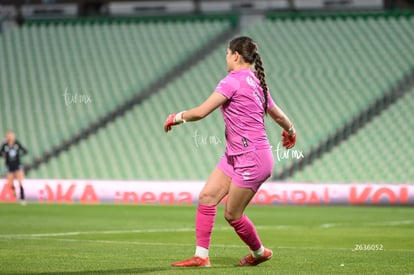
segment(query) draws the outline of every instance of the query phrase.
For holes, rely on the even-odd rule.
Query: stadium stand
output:
[[[0,38],[0,52],[2,57],[0,61],[0,73],[2,98],[0,129],[13,128],[30,149],[30,157],[35,157],[61,143],[92,123],[116,106],[135,96],[151,83],[159,81],[163,76],[215,37],[230,27],[229,20],[166,20],[166,22],[130,20],[66,20],[29,22],[21,28],[3,34]]]
[[[289,115],[295,123],[299,134],[296,148],[306,154],[380,98],[386,93],[414,67],[414,54],[410,46],[414,41],[414,19],[413,15],[357,15],[324,16],[271,16],[241,33],[254,37],[260,44],[260,51],[263,57],[269,87],[275,100]],[[36,178],[66,178],[196,180],[205,179],[224,151],[223,121],[218,111],[201,122],[186,124],[168,134],[164,133],[162,127],[165,118],[168,113],[185,109],[201,103],[214,89],[216,84],[225,74],[225,42],[217,46],[217,50],[208,55],[179,78],[173,81],[115,121],[69,150],[31,172],[30,176]],[[322,181],[333,177],[317,176],[322,164],[312,174],[312,165],[292,178],[301,181]],[[335,178],[342,182],[357,180],[371,181],[376,161],[371,159],[365,165],[371,167],[367,177],[350,174],[346,177]],[[280,130],[272,124],[271,119],[266,119],[271,143],[275,149],[280,139]],[[294,163],[293,159],[276,162],[274,174],[278,174]],[[366,140],[379,133],[362,128],[357,135],[367,135]],[[115,71],[111,62],[100,64],[101,70]],[[80,105],[75,105],[84,112],[92,112],[91,108]],[[148,59],[149,67],[160,57],[156,56]],[[401,179],[392,175],[400,170],[389,173],[388,179]],[[38,140],[48,140],[46,134],[42,133]],[[127,89],[123,84],[125,80],[113,83]],[[346,163],[335,153],[338,163]],[[186,40],[182,38],[175,42],[179,44]],[[25,131],[24,126],[15,131]],[[108,99],[108,106],[115,105]],[[80,60],[75,66],[83,66]],[[116,56],[118,52],[113,50],[112,55]],[[345,144],[337,148],[348,148]],[[79,114],[81,121],[85,114]],[[120,44],[118,51],[124,49]],[[118,67],[122,72],[126,68]],[[171,33],[176,25],[172,25]],[[95,89],[105,87],[101,85]]]
[[[299,172],[289,179],[290,181],[323,182],[360,182],[383,183],[410,183],[414,177],[414,168],[411,160],[414,153],[412,146],[414,139],[414,108],[414,87],[406,95],[393,105],[385,112],[376,117],[363,129],[335,148],[330,152],[324,155],[310,166]]]
[[[413,26],[414,22],[413,18],[404,18],[396,19],[355,17],[357,18],[330,18],[286,20],[286,19],[267,21],[254,28],[250,34],[255,36],[260,41],[265,61],[273,60],[265,63],[269,83],[276,101],[290,113],[301,132],[301,137],[298,144],[306,152],[313,145],[318,143],[322,138],[331,133],[386,91],[413,66],[413,52],[406,46],[414,42],[414,33],[412,28],[405,28],[409,25]],[[383,20],[391,20],[394,24],[386,24]],[[272,52],[267,49],[277,49]]]
[[[179,128],[175,128],[172,133],[164,134],[163,125],[165,118],[168,113],[194,106],[202,102],[214,90],[215,86],[225,72],[225,64],[222,59],[225,53],[225,44],[220,48],[181,77],[126,114],[122,119],[117,120],[79,144],[79,146],[58,158],[49,160],[57,167],[67,167],[60,176],[64,178],[68,177],[110,179],[162,179],[194,180],[205,178],[216,163],[224,150],[224,124],[220,114],[216,112],[206,119],[197,123],[189,123]],[[42,178],[50,176],[50,165],[43,165],[31,173],[32,177]],[[211,70],[221,66],[222,70],[217,69]]]
[[[393,17],[364,15],[352,16],[339,16],[315,17],[273,18],[253,28],[251,35],[255,34],[262,43],[264,59],[273,61],[265,63],[269,85],[273,89],[272,93],[275,99],[291,116],[300,134],[296,148],[304,152],[305,157],[311,149],[318,146],[328,136],[332,135],[346,123],[356,116],[385,93],[414,66],[414,56],[408,45],[414,42],[414,32],[407,26],[413,26],[414,21],[412,16]],[[291,159],[277,163],[274,173],[276,176],[295,162]],[[270,131],[269,135],[273,141],[278,139],[278,133],[274,134]],[[278,50],[266,51],[273,48]]]

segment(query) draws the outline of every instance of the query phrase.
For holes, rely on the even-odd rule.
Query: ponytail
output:
[[[258,52],[254,53],[254,65],[256,73],[256,75],[260,82],[260,87],[261,85],[264,95],[264,110],[265,115],[267,115],[268,101],[268,90],[267,85],[265,79],[265,74],[261,57]]]

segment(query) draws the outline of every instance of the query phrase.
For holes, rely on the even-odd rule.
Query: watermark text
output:
[[[299,159],[304,158],[304,156],[303,151],[295,149],[289,149],[285,150],[285,149],[281,147],[280,142],[279,142],[275,151],[276,151],[276,153],[278,161],[286,160],[291,159]]]
[[[198,149],[199,146],[208,145],[218,145],[222,144],[222,139],[221,141],[220,137],[213,135],[200,135],[198,131],[198,129],[196,129],[192,137],[195,145]]]
[[[88,104],[92,103],[92,101],[91,96],[87,94],[69,93],[69,89],[67,87],[63,95],[66,107],[67,106],[74,104]]]

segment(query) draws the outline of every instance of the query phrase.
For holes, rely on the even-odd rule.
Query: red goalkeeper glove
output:
[[[296,140],[296,132],[293,126],[287,131],[285,130],[282,131],[282,138],[283,136],[282,142],[283,146],[287,149],[289,149],[295,146]]]
[[[168,116],[164,124],[164,129],[166,133],[172,129],[172,126],[187,122],[183,119],[183,115],[184,111],[177,113],[173,113]]]

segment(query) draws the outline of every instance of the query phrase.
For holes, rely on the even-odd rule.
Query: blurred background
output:
[[[168,114],[197,106],[213,92],[217,84],[226,74],[225,54],[228,41],[237,35],[248,35],[256,40],[263,58],[268,85],[275,100],[294,122],[298,133],[297,146],[291,151],[280,150],[280,128],[270,120],[266,119],[269,138],[274,150],[275,164],[272,181],[324,183],[414,183],[414,1],[370,0],[356,0],[178,1],[42,0],[2,0],[0,18],[0,133],[3,137],[7,128],[11,128],[30,152],[24,159],[27,177],[37,179],[205,180],[220,158],[225,148],[224,125],[220,112],[216,111],[204,120],[174,128],[170,134],[164,134],[163,123]]]

